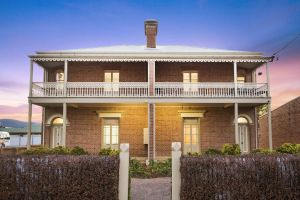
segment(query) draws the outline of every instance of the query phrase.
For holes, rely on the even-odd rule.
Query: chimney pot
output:
[[[145,33],[147,40],[147,48],[156,48],[156,38],[158,25],[158,21],[153,19],[148,19],[147,21],[146,19],[144,23],[145,27]]]

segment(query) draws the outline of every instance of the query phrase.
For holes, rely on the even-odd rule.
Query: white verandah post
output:
[[[238,103],[235,103],[234,106],[234,119],[235,133],[235,143],[238,144],[239,144],[238,128]]]
[[[269,145],[269,149],[272,150],[273,150],[272,137],[272,121],[271,104],[271,99],[268,103],[268,131]],[[270,74],[269,65],[270,64],[266,63],[266,72],[267,84],[267,88],[268,92],[267,93],[269,98],[270,96]]]
[[[68,73],[68,62],[69,61],[65,60],[64,65],[64,95],[66,98],[67,94],[67,87]]]
[[[32,115],[32,103],[30,99],[32,96],[32,90],[33,74],[33,62],[34,61],[30,60],[30,73],[29,88],[29,92],[28,109],[28,122],[27,139],[27,149],[30,149],[31,145],[31,131]]]
[[[235,93],[235,97],[237,97],[237,63],[235,60],[234,65],[234,83]]]
[[[271,100],[268,104],[268,128],[269,144],[269,150],[271,151],[273,150],[272,139],[272,119],[271,104]]]
[[[67,116],[67,104],[65,103],[63,103],[63,146],[66,146],[66,130]]]

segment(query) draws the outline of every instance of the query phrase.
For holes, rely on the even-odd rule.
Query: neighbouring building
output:
[[[275,147],[277,147],[284,143],[296,143],[300,144],[300,97],[296,98],[272,111],[272,123],[273,145]],[[268,113],[259,119],[259,148],[268,148],[269,145],[268,140]]]
[[[120,143],[129,143],[131,156],[149,159],[157,159],[171,156],[171,142],[181,142],[184,153],[191,152],[202,152],[209,148],[221,148],[224,143],[236,143],[241,145],[242,151],[246,153],[257,147],[257,130],[256,107],[263,104],[270,104],[268,62],[272,61],[272,57],[265,57],[262,53],[241,51],[235,51],[185,46],[174,46],[170,45],[162,46],[156,44],[156,37],[158,30],[158,22],[154,20],[147,20],[144,24],[146,39],[146,45],[130,45],[102,47],[82,49],[37,52],[30,57],[29,125],[31,120],[32,104],[43,107],[43,141],[45,146],[52,147],[61,145],[69,147],[80,146],[92,153],[97,153],[102,148],[118,148]],[[256,68],[266,64],[267,83],[260,83],[256,81]],[[33,82],[33,69],[35,63],[44,70],[44,82]],[[27,134],[30,136],[30,127]]]
[[[27,143],[27,136],[28,128],[18,128],[6,127],[2,127],[1,129],[0,127],[0,131],[8,132],[10,134],[10,138],[8,147],[26,147]],[[41,127],[39,126],[33,126],[31,132],[31,144],[34,145],[41,145]]]

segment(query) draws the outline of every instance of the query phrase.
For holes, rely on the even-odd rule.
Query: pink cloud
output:
[[[0,105],[0,119],[12,119],[24,121],[27,121],[28,117],[28,104],[21,104],[23,105],[16,106],[12,106]],[[41,107],[35,106],[33,106],[32,115],[32,121],[37,122],[41,122],[42,116],[42,112]]]

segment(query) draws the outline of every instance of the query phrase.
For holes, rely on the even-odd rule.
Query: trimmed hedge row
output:
[[[64,155],[34,156],[8,156],[0,155],[0,199],[66,199],[64,200],[73,199],[118,199],[119,165],[119,156],[93,156],[89,155],[79,156]]]
[[[204,199],[276,199],[300,199],[300,156],[292,155],[246,155],[244,156],[199,156],[201,157],[185,156],[181,156],[181,193],[180,191],[181,200]]]

